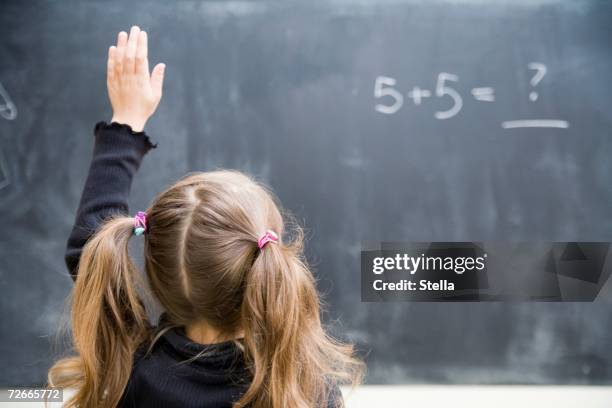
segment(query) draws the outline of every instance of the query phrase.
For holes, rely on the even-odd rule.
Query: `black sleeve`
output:
[[[155,147],[144,132],[134,132],[129,125],[114,123],[98,122],[95,127],[95,143],[93,156],[77,212],[75,223],[67,243],[65,261],[72,278],[76,279],[77,269],[82,250],[89,238],[94,234],[105,219],[117,213],[128,214],[128,199],[133,177],[137,171],[144,156],[150,149]]]

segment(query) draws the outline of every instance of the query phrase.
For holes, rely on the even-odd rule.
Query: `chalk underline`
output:
[[[505,121],[501,123],[502,128],[506,129],[523,128],[568,128],[569,124],[567,121],[561,120],[533,119],[531,120],[519,120]]]

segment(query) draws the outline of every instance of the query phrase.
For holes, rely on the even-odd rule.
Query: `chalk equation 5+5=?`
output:
[[[463,97],[452,85],[460,80],[457,75],[441,71],[438,75],[434,91],[415,86],[405,95],[417,106],[421,105],[425,99],[434,96],[440,98],[450,98],[451,105],[447,110],[434,112],[434,118],[441,120],[446,120],[458,115],[463,106]],[[374,97],[377,101],[374,107],[377,112],[388,115],[394,114],[400,110],[404,104],[404,95],[397,87],[397,79],[387,76],[378,76],[374,83]],[[568,121],[557,119],[522,119],[501,122],[501,128],[506,129],[529,128],[554,128],[565,129],[569,127]],[[546,65],[539,62],[532,62],[528,64],[528,68],[536,71],[530,81],[530,86],[534,89],[529,94],[530,102],[536,102],[540,95],[534,90],[545,76],[547,71]],[[495,102],[495,91],[493,87],[485,86],[472,88],[470,92],[474,100],[481,102]]]

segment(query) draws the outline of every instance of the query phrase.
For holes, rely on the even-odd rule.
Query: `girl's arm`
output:
[[[107,88],[113,111],[112,123],[98,122],[95,127],[95,143],[93,156],[72,231],[68,240],[65,258],[67,266],[73,278],[76,277],[81,252],[88,239],[94,234],[105,219],[117,213],[128,214],[128,199],[132,180],[145,154],[154,147],[143,130],[147,120],[155,111],[161,98],[165,64],[157,64],[149,75],[147,48],[147,33],[133,26],[128,37],[126,32],[119,33],[117,45],[109,48],[107,71]]]

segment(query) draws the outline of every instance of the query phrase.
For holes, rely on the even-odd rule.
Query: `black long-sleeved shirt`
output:
[[[132,373],[120,403],[121,407],[134,407],[229,408],[247,390],[250,374],[245,366],[242,353],[233,341],[206,345],[195,343],[188,338],[182,328],[174,328],[165,332],[154,345],[151,352],[147,353],[149,344],[145,344],[135,353]],[[65,260],[71,276],[76,279],[77,268],[82,250],[87,241],[97,230],[105,219],[114,214],[128,214],[128,199],[133,177],[146,153],[154,146],[144,132],[133,132],[129,126],[115,123],[98,122],[95,127],[95,146],[92,160],[72,231],[68,241]],[[334,406],[341,401],[340,391],[335,387],[329,406]],[[200,353],[201,357],[188,361]]]

